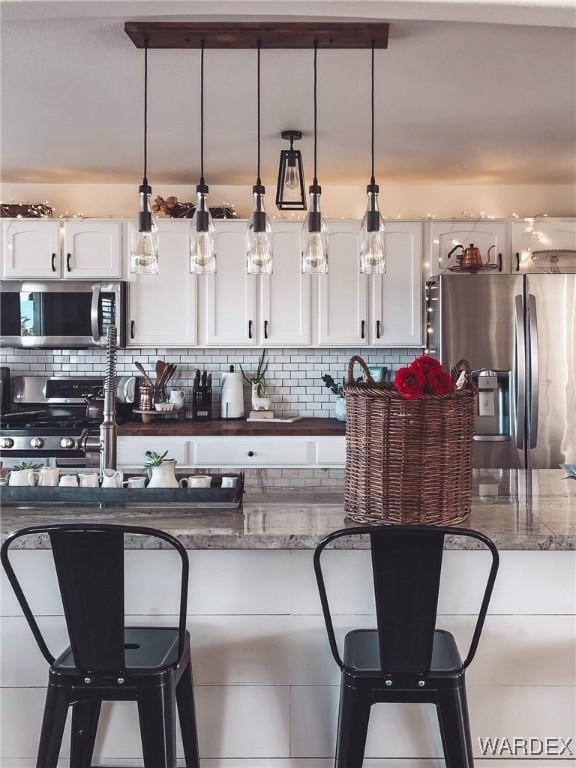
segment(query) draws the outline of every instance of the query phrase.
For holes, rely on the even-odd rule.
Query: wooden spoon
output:
[[[140,362],[136,361],[135,366],[142,375],[152,389],[154,388],[154,385],[148,374],[146,372],[144,368]]]

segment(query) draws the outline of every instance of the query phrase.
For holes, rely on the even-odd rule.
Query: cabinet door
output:
[[[303,275],[301,271],[300,237],[301,222],[281,224],[273,233],[273,251],[274,255],[273,274],[260,276],[260,341],[265,346],[302,346],[310,344],[310,275]]]
[[[177,221],[159,221],[159,273],[155,275],[131,275],[129,285],[129,311],[128,346],[188,347],[196,344],[197,335],[196,276],[189,272],[189,222]]]
[[[216,274],[203,276],[204,288],[205,346],[248,346],[256,344],[258,335],[256,309],[256,284],[255,275],[246,275],[245,256],[245,242],[246,222],[229,222],[217,224],[215,236],[216,246]]]
[[[417,346],[422,344],[423,320],[422,270],[422,224],[413,222],[391,222],[386,224],[386,273],[382,275],[372,275],[370,335],[370,344],[382,346]]]
[[[359,257],[360,222],[333,222],[329,224],[328,245],[328,275],[318,275],[318,344],[329,346],[363,346],[367,344],[367,282],[366,275],[360,274]]]
[[[122,277],[122,223],[117,221],[79,220],[69,220],[64,223],[64,246],[63,251],[64,261],[63,266],[65,279],[90,278],[97,279]]]
[[[489,259],[491,263],[497,265],[500,272],[510,272],[511,267],[508,228],[506,222],[483,219],[466,221],[433,221],[430,225],[430,239],[429,250],[431,275],[447,272],[449,268],[457,265],[455,253],[449,259],[448,255],[455,246],[461,244],[465,247],[473,244],[479,248],[485,262]]]
[[[15,220],[5,223],[4,230],[4,277],[11,279],[48,278],[61,278],[60,235],[60,223],[55,221]]]
[[[562,272],[576,272],[576,219],[529,219],[512,222],[512,237],[513,271],[526,272],[541,272],[548,273],[553,269],[557,269]]]

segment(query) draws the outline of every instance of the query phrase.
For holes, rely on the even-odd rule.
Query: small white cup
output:
[[[221,479],[221,488],[236,488],[238,481],[238,477],[232,476],[223,476]]]
[[[32,469],[23,469],[21,470],[11,470],[9,477],[9,485],[21,487],[24,486],[36,486],[39,476],[39,472]]]
[[[207,488],[211,487],[211,476],[205,475],[194,475],[187,478],[182,478],[179,482],[180,486],[184,488]]]
[[[59,485],[61,487],[78,487],[78,479],[77,475],[73,474],[64,475],[60,478]]]
[[[99,488],[99,478],[97,473],[82,473],[78,475],[79,479],[79,483],[80,487],[89,488]]]
[[[102,484],[102,488],[118,488],[122,487],[123,483],[123,472],[119,470],[106,469],[103,471]]]
[[[143,477],[132,477],[123,483],[129,488],[131,489],[146,488],[146,478],[142,476]]]
[[[60,474],[60,468],[55,467],[42,466],[39,471],[38,485],[44,487],[54,487],[58,486]]]

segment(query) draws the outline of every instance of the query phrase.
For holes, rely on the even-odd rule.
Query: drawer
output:
[[[243,467],[252,466],[260,467],[279,466],[308,465],[313,458],[314,448],[314,442],[307,440],[256,438],[235,438],[231,439],[196,441],[194,445],[194,464],[198,466],[212,467],[227,466]]]
[[[316,441],[316,463],[318,467],[329,466],[344,466],[346,458],[346,441],[344,436]]]
[[[183,438],[161,438],[150,436],[148,437],[119,437],[118,442],[118,451],[117,462],[119,466],[142,467],[145,462],[145,452],[150,450],[160,453],[168,451],[167,458],[174,458],[179,466],[188,466],[188,442]]]

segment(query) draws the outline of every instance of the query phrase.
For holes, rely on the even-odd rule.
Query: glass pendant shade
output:
[[[134,274],[158,274],[159,269],[158,256],[158,232],[155,219],[152,215],[150,207],[151,188],[145,180],[139,188],[139,197],[140,201],[138,217],[132,228],[131,243],[130,271]]]
[[[191,221],[191,239],[190,264],[191,272],[198,274],[214,274],[216,270],[216,258],[215,247],[214,226],[208,203],[208,186],[202,183],[196,186],[197,200],[196,208]]]
[[[321,212],[320,203],[321,187],[317,184],[312,184],[309,189],[309,210],[304,222],[301,239],[302,261],[302,273],[307,274],[324,274],[328,272],[328,252],[326,224]]]
[[[273,256],[271,227],[269,219],[265,212],[264,201],[265,187],[259,183],[253,187],[254,201],[254,207],[247,230],[246,241],[246,269],[248,274],[271,274]]]
[[[276,207],[281,210],[306,210],[306,201],[303,165],[301,152],[293,148],[293,141],[301,139],[302,135],[300,131],[290,131],[282,131],[281,137],[290,141],[290,148],[286,150],[281,150],[276,197]]]
[[[372,183],[367,186],[368,199],[366,211],[362,220],[360,244],[360,271],[364,274],[383,274],[386,270],[385,237],[385,225],[378,206],[378,200],[379,186]]]

